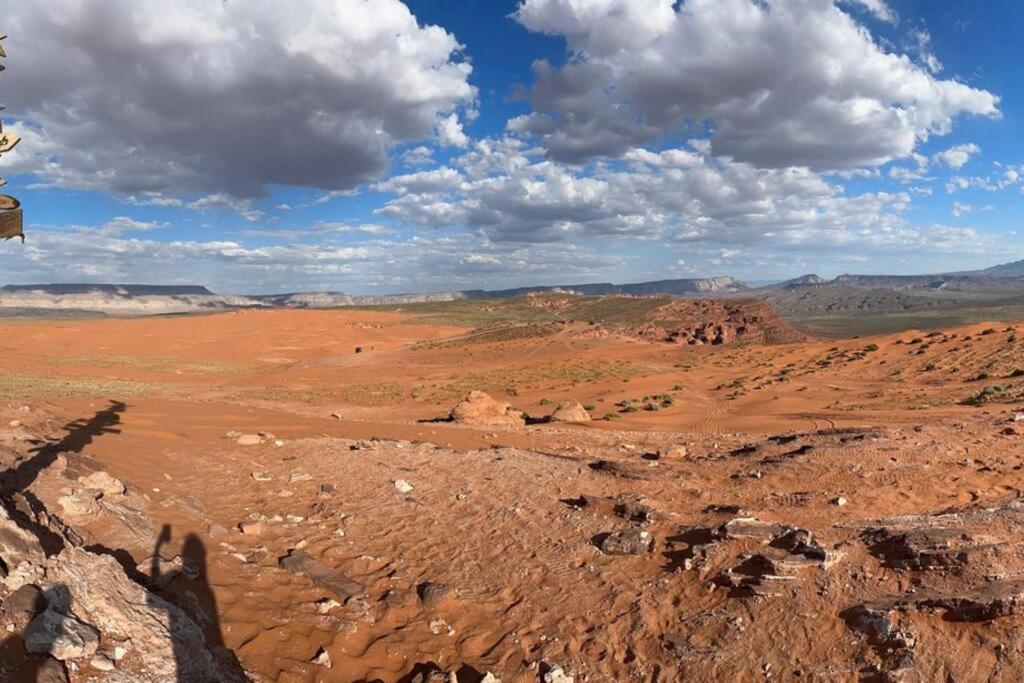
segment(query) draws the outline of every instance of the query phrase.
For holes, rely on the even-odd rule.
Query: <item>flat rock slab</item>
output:
[[[636,523],[645,523],[651,521],[656,515],[655,510],[641,503],[641,496],[621,496],[613,498],[583,494],[577,499],[570,501],[571,505],[578,508],[584,508],[600,514],[611,516],[617,516]]]
[[[945,618],[951,621],[974,622],[990,621],[997,618],[1024,613],[1024,580],[994,582],[980,587],[956,593],[923,593],[890,597],[868,602],[850,609],[854,611],[877,615],[888,614],[896,610],[925,609],[940,609],[945,611]]]
[[[716,532],[717,537],[728,539],[753,539],[765,543],[769,543],[787,533],[796,530],[792,526],[776,523],[759,521],[755,518],[744,518],[740,517],[729,521],[719,527]]]
[[[306,576],[315,584],[329,590],[345,602],[353,598],[365,595],[365,587],[332,567],[301,550],[293,550],[287,555],[279,559],[279,566],[286,571]]]
[[[886,567],[896,569],[924,570],[956,567],[965,565],[971,552],[985,547],[974,539],[965,529],[950,527],[923,527],[911,529],[900,529],[884,528],[868,530],[865,535],[870,545],[870,552],[881,559]]]
[[[637,529],[627,529],[602,535],[597,540],[597,546],[604,553],[610,555],[642,555],[650,551],[653,546],[654,538],[650,532]]]

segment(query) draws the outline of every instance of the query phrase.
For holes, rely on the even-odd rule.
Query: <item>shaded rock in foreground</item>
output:
[[[27,584],[35,583],[42,573],[42,568],[45,561],[45,554],[38,540],[34,535],[23,529],[10,517],[6,508],[0,504],[0,597]]]
[[[107,680],[169,682],[182,680],[235,682],[248,680],[228,652],[208,647],[201,629],[183,610],[131,581],[113,557],[96,555],[79,548],[69,548],[49,560],[46,572],[47,581],[67,591],[68,611],[100,631],[105,646],[123,645],[128,651],[117,672],[111,672]]]

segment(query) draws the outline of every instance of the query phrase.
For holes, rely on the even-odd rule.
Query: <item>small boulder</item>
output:
[[[675,459],[679,460],[684,459],[688,456],[688,451],[686,447],[681,445],[676,446],[669,446],[658,450],[658,454],[661,459]]]
[[[239,445],[248,446],[262,444],[262,437],[257,434],[245,434],[240,436],[239,436],[236,442]]]
[[[50,607],[30,622],[23,635],[26,650],[31,653],[49,654],[62,662],[90,656],[97,651],[99,643],[99,632],[93,627],[73,617],[60,613]]]
[[[243,521],[237,526],[243,535],[259,535],[263,533],[264,529],[264,525],[258,521]]]
[[[628,529],[610,533],[600,538],[598,542],[599,549],[604,553],[610,555],[641,555],[650,551],[653,546],[654,539],[649,531],[637,529]]]
[[[395,489],[400,493],[405,494],[409,493],[414,490],[414,487],[407,481],[403,479],[399,479],[394,482]]]
[[[520,427],[525,425],[525,418],[521,412],[511,408],[509,404],[497,402],[486,393],[479,391],[472,391],[466,398],[452,409],[450,417],[453,422],[471,425],[483,425],[494,426],[499,425]]]
[[[550,417],[550,422],[587,422],[592,420],[591,416],[578,401],[571,399],[566,399],[560,403]]]

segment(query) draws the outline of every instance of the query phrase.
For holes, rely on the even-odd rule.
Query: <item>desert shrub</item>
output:
[[[981,405],[1004,391],[1004,387],[997,385],[988,385],[973,395],[964,400],[963,403],[970,405]]]

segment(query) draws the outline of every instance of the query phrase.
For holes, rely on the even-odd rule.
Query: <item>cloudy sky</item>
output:
[[[24,138],[17,150],[0,158],[0,171],[25,207],[28,243],[0,242],[0,282],[74,282],[200,283],[227,294],[323,289],[373,293],[605,281],[619,282],[726,274],[757,282],[809,273],[916,273],[966,269],[1024,258],[1017,222],[1024,204],[1024,107],[1018,29],[1024,22],[1024,3],[1014,0],[350,0],[0,0],[8,57],[0,84],[6,126]]]

